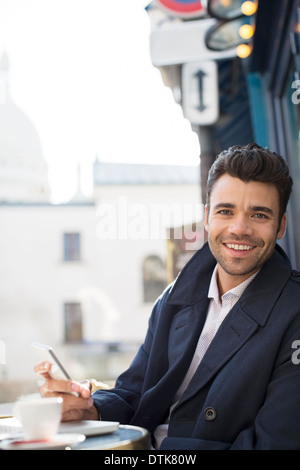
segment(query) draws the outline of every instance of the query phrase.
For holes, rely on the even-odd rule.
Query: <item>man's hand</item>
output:
[[[43,377],[45,381],[39,389],[43,397],[60,397],[63,399],[62,414],[62,421],[78,420],[83,419],[92,419],[96,420],[99,419],[98,410],[94,407],[88,380],[82,383],[69,380],[61,381],[52,379],[49,373],[51,368],[51,364],[47,362],[42,362],[34,367],[34,371]],[[72,391],[78,393],[78,397],[71,395]]]

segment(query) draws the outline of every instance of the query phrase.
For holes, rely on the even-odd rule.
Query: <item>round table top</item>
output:
[[[73,450],[142,450],[146,450],[150,448],[150,437],[149,432],[145,429],[140,427],[128,425],[120,425],[118,430],[108,434],[87,437],[85,441],[75,446]]]

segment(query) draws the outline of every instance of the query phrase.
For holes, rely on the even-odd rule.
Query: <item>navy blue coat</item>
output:
[[[162,443],[161,449],[238,449],[300,449],[300,364],[296,341],[300,342],[300,276],[293,271],[283,250],[278,245],[274,253],[248,287],[222,323],[187,389],[171,414],[168,436]],[[123,423],[145,427],[152,433],[158,424],[165,422],[175,392],[180,385],[189,366],[205,319],[208,307],[207,293],[215,261],[206,243],[186,265],[174,284],[165,291],[154,306],[145,340],[128,370],[117,379],[115,388],[107,391],[98,391],[93,394],[94,402],[104,420],[117,420]]]

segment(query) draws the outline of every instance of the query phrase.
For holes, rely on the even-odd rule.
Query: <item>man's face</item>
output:
[[[225,174],[216,181],[212,189],[209,204],[209,210],[205,207],[205,227],[208,233],[208,241],[212,252],[218,263],[218,276],[221,295],[247,278],[259,269],[273,253],[277,239],[282,238],[285,232],[286,224],[286,214],[279,222],[279,195],[275,186],[271,184],[252,181],[247,183]]]

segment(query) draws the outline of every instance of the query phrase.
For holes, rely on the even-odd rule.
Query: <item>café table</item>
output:
[[[141,427],[129,425],[124,425],[120,424],[118,430],[111,433],[92,436],[87,436],[85,440],[70,448],[73,450],[150,450],[150,436],[147,430]],[[13,411],[14,403],[7,403],[3,404],[0,404],[0,417],[11,416]]]

